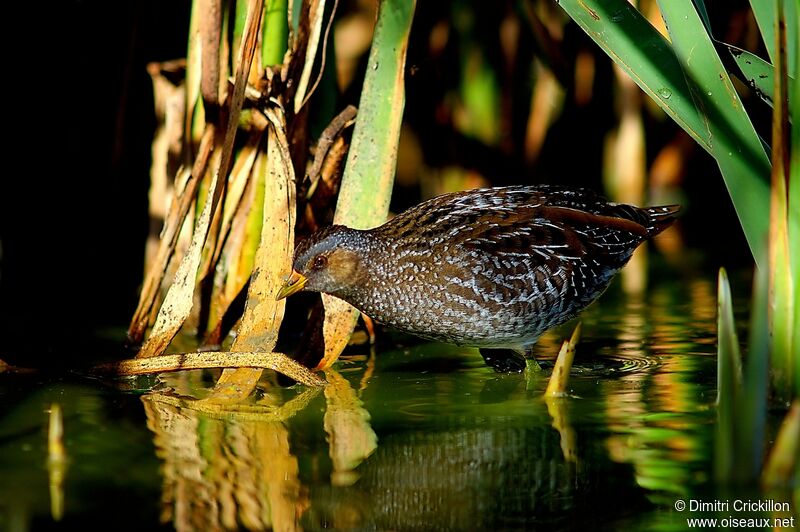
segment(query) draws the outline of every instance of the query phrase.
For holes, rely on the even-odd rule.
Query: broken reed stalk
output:
[[[175,371],[194,369],[241,367],[275,370],[307,386],[323,386],[327,383],[308,369],[282,353],[270,352],[231,352],[213,351],[211,352],[187,353],[162,355],[146,358],[129,359],[105,364],[93,368],[93,373],[120,376],[133,376]]]
[[[550,397],[560,397],[566,395],[569,376],[573,361],[576,347],[580,337],[581,324],[579,323],[574,330],[569,340],[564,341],[561,348],[545,392],[545,396]]]

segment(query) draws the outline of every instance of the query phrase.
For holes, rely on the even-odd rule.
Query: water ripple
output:
[[[576,358],[572,371],[572,375],[591,377],[610,377],[618,375],[634,373],[648,373],[660,365],[660,357],[644,355],[639,353],[629,353],[620,352],[612,354],[607,354],[585,358]]]

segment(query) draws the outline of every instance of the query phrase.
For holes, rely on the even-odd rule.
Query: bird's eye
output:
[[[322,269],[326,267],[327,265],[327,259],[324,255],[319,255],[314,258],[313,263],[313,269],[316,270]]]

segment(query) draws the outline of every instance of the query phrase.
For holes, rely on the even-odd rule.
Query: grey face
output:
[[[359,282],[359,274],[361,270],[361,261],[360,256],[355,250],[355,244],[363,239],[361,232],[341,226],[331,226],[314,234],[298,246],[293,265],[294,270],[306,278],[303,290],[308,291],[322,292],[334,295],[338,295],[347,292],[348,288]]]

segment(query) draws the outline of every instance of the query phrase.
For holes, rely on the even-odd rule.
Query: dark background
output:
[[[134,310],[142,277],[144,243],[148,232],[147,195],[149,185],[150,141],[155,125],[150,81],[145,69],[147,63],[185,56],[190,1],[103,2],[103,0],[57,2],[44,6],[41,13],[14,13],[6,23],[27,24],[32,20],[36,31],[18,36],[17,43],[11,43],[13,72],[12,94],[7,95],[13,133],[12,148],[7,154],[16,170],[5,171],[0,226],[0,358],[19,365],[36,365],[45,360],[55,364],[73,365],[90,356],[114,356],[105,349],[119,350],[125,336],[103,340],[94,333],[99,328],[124,325]]]

